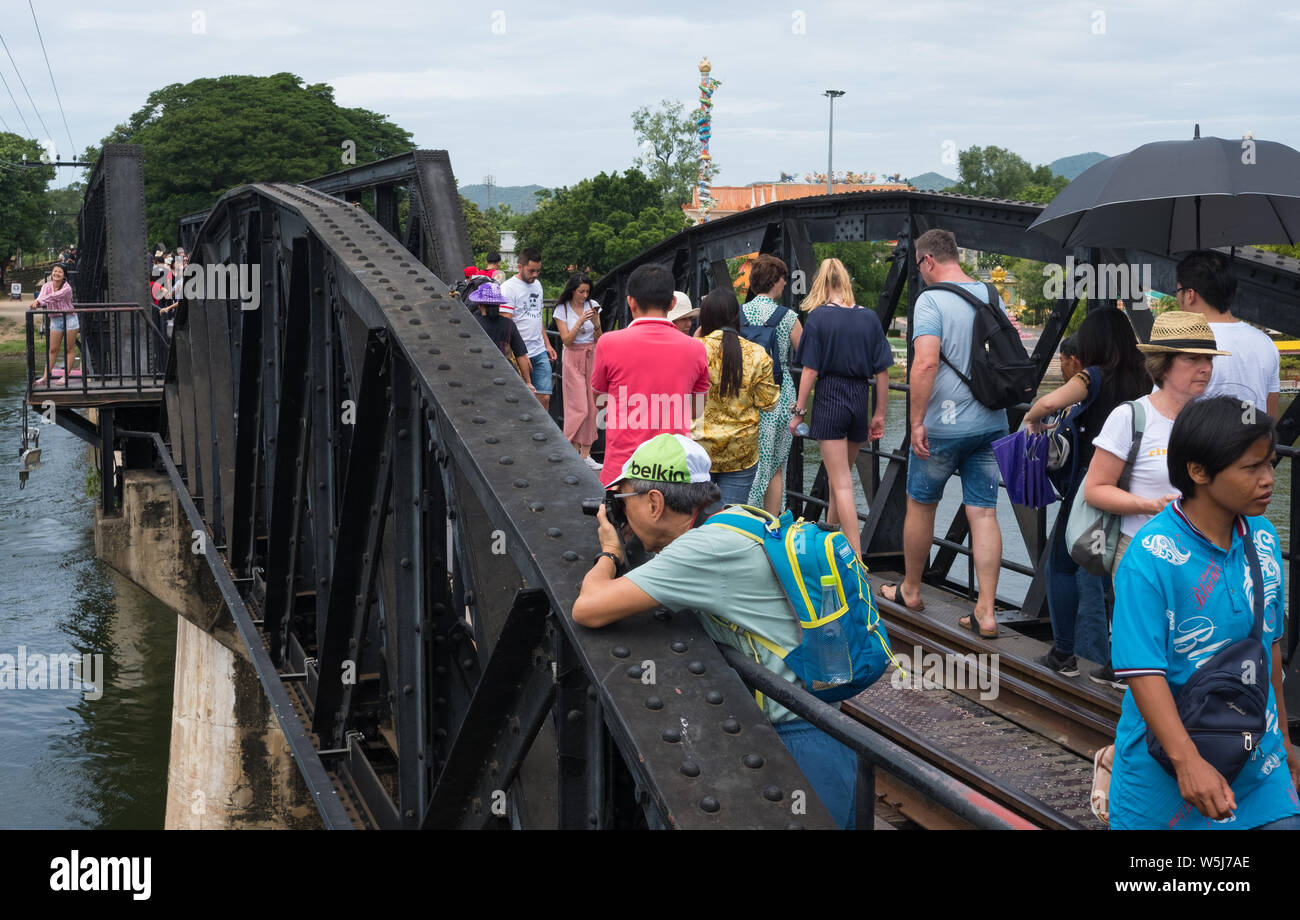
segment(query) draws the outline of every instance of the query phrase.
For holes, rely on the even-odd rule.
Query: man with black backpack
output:
[[[904,527],[905,578],[901,586],[882,585],[882,597],[917,610],[925,608],[920,596],[921,579],[929,557],[937,506],[954,471],[960,474],[979,591],[973,614],[961,618],[958,625],[988,639],[999,635],[993,610],[1003,543],[996,515],[1000,474],[991,445],[1009,430],[1005,408],[1032,397],[1036,380],[1031,362],[1004,312],[995,286],[971,279],[961,268],[953,233],[934,228],[916,238],[912,255],[926,289],[916,301],[909,329],[915,351],[909,371],[911,452],[907,477],[908,502]]]

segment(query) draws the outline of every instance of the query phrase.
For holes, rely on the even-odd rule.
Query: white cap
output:
[[[691,301],[686,293],[679,291],[674,291],[674,305],[666,316],[670,321],[674,321],[698,315],[698,308],[692,309]]]

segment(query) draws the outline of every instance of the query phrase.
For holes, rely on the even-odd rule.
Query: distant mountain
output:
[[[537,201],[534,193],[544,188],[539,185],[515,186],[507,187],[478,184],[459,186],[459,193],[474,203],[482,210],[495,206],[506,204],[516,213],[525,214],[535,210]]]
[[[1098,162],[1108,158],[1107,156],[1096,152],[1089,152],[1058,159],[1049,164],[1049,168],[1055,173],[1071,181],[1084,171]]]
[[[957,180],[949,178],[934,172],[928,172],[919,176],[907,180],[909,184],[921,190],[932,190],[937,191],[944,190],[956,184]]]

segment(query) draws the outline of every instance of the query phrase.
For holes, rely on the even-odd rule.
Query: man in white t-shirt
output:
[[[1198,251],[1184,258],[1176,267],[1178,309],[1201,314],[1210,326],[1219,348],[1232,354],[1214,358],[1213,373],[1205,396],[1225,395],[1263,407],[1276,420],[1280,387],[1280,355],[1274,342],[1260,330],[1234,317],[1230,310],[1237,283],[1231,261],[1224,255],[1214,251]]]
[[[537,249],[531,247],[521,250],[518,260],[518,273],[501,284],[501,293],[513,308],[515,324],[527,349],[532,371],[532,383],[539,401],[548,412],[553,387],[551,362],[556,359],[556,353],[545,332],[542,315],[543,301],[543,287],[537,279],[540,272],[541,254]]]

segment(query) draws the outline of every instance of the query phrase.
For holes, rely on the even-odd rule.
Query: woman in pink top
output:
[[[67,373],[71,371],[72,357],[76,352],[79,322],[73,307],[71,286],[66,280],[63,265],[55,265],[51,271],[50,280],[44,283],[30,309],[42,309],[60,312],[50,314],[50,325],[49,344],[45,374],[38,380],[34,382],[34,386],[47,386],[58,357],[62,354],[65,358],[65,370],[64,383],[67,384]],[[67,347],[64,347],[65,331],[67,335]]]

